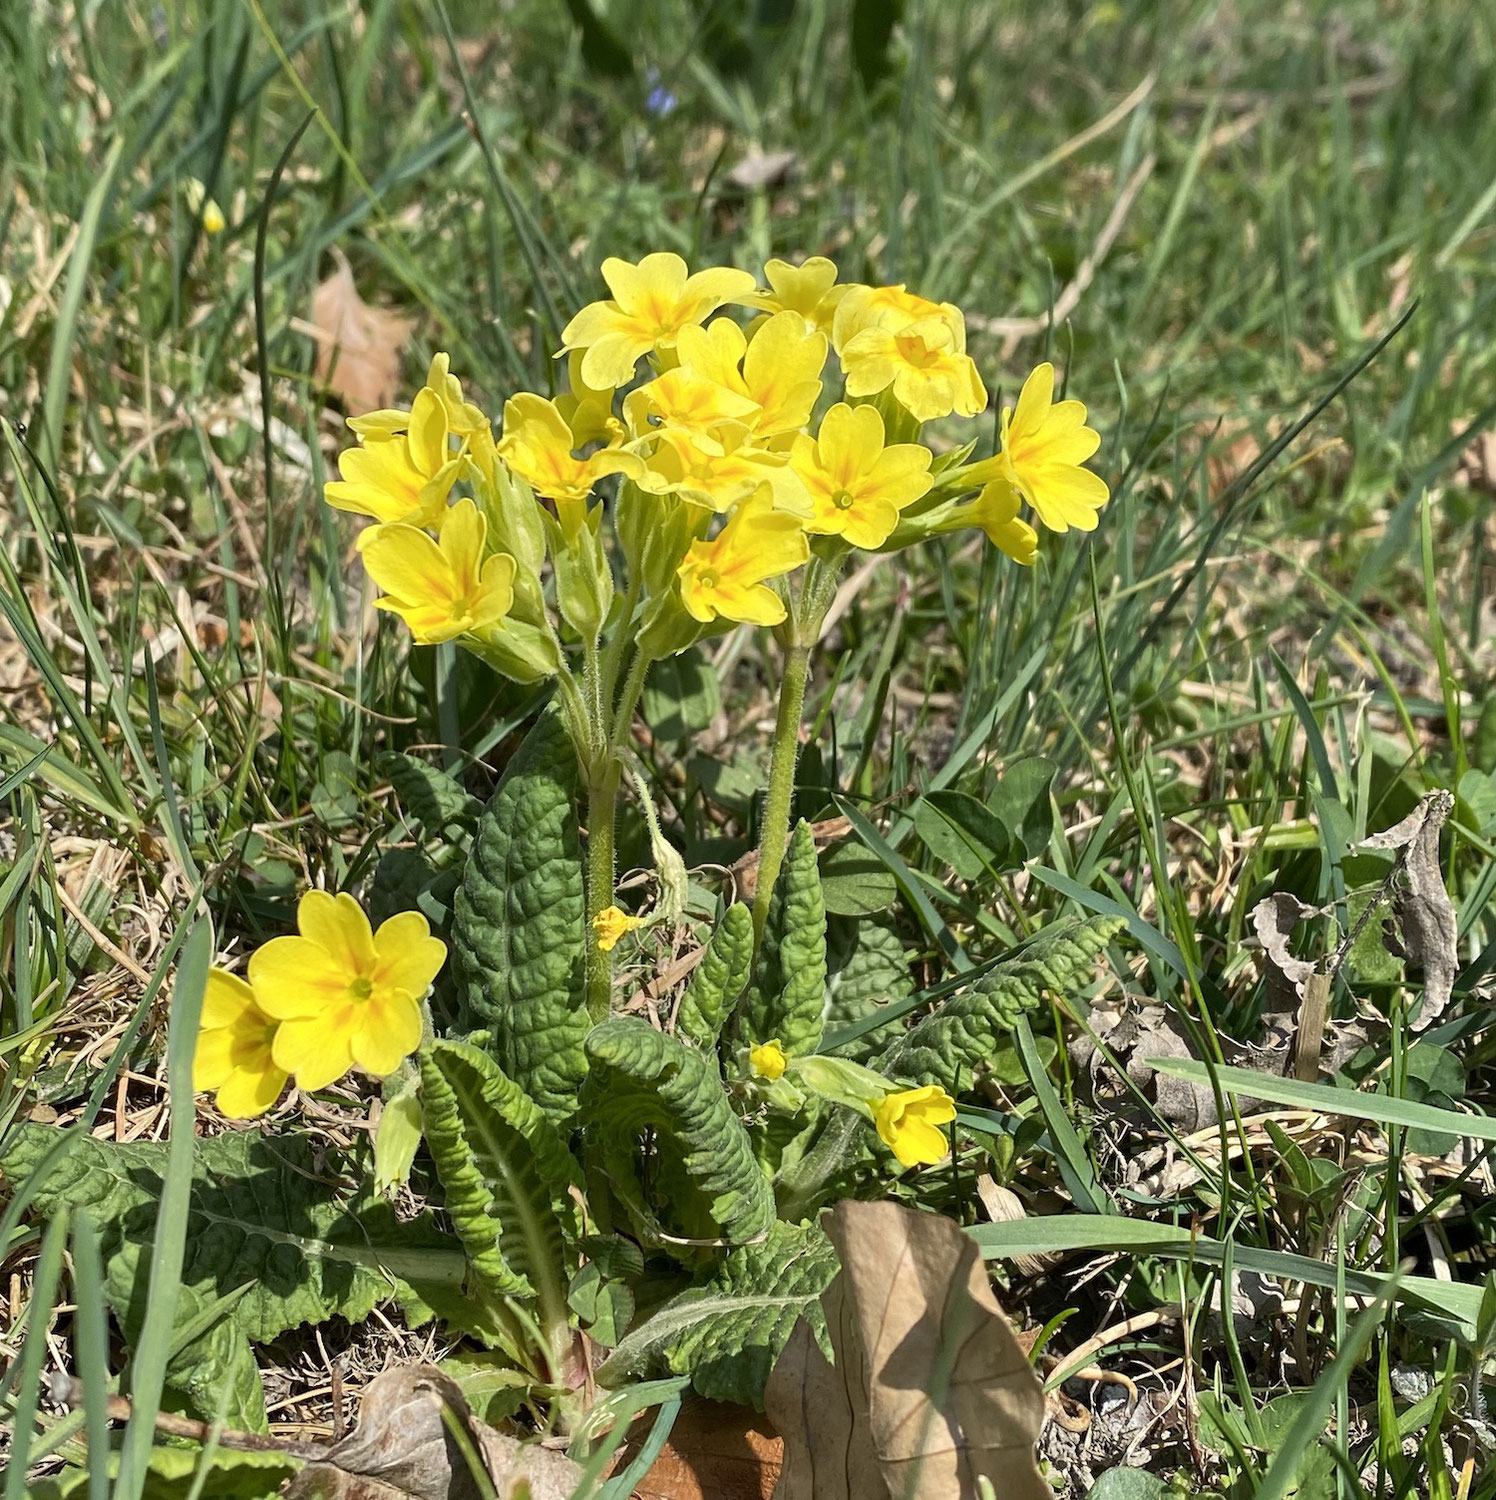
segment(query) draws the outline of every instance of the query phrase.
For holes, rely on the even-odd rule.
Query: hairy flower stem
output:
[[[788,648],[781,683],[769,778],[761,831],[759,867],[753,910],[755,945],[761,939],[773,890],[786,850],[799,744],[798,737],[808,677],[810,644],[797,641]]]
[[[605,750],[589,777],[587,809],[587,961],[586,988],[588,1013],[595,1022],[607,1019],[611,1004],[611,956],[600,948],[593,920],[613,902],[615,870],[615,826],[616,802],[620,779],[618,761]]]

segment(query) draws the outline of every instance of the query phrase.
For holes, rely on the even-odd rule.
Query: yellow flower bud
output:
[[[773,1082],[781,1078],[787,1068],[787,1059],[778,1038],[751,1047],[749,1054],[750,1068],[755,1076]]]

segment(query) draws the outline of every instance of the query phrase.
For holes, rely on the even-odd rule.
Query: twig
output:
[[[224,1428],[215,1430],[213,1424],[168,1412],[157,1411],[153,1419],[156,1431],[206,1444],[213,1437],[220,1447],[239,1451],[274,1452],[309,1461],[324,1460],[331,1449],[329,1445],[280,1439],[269,1435]],[[77,1409],[84,1407],[84,1391],[82,1381],[59,1370],[48,1375],[48,1394],[57,1405]],[[110,1421],[125,1422],[132,1416],[132,1401],[128,1398],[110,1395],[106,1402],[106,1413]]]

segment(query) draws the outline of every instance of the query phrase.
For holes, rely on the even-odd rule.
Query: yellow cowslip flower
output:
[[[847,287],[835,310],[832,329],[832,344],[840,355],[853,337],[869,328],[878,327],[894,331],[933,318],[945,321],[964,349],[964,318],[959,308],[949,303],[936,303],[911,292],[902,284],[875,286],[855,284]]]
[[[208,196],[205,184],[197,178],[187,178],[185,184],[187,204],[191,212],[199,213],[204,234],[215,236],[223,231],[226,226],[225,215],[216,200]]]
[[[782,598],[766,581],[786,574],[807,560],[810,548],[800,517],[773,508],[771,490],[763,484],[754,496],[736,508],[723,529],[713,540],[694,540],[677,571],[682,602],[689,615],[703,624],[722,618],[742,623],[771,626],[781,623],[788,614]]]
[[[726,302],[739,300],[756,289],[753,276],[724,266],[689,274],[685,261],[669,251],[646,255],[637,265],[615,258],[605,259],[600,270],[614,298],[586,305],[563,329],[563,348],[585,350],[580,371],[588,387],[618,387],[630,381],[639,358],[653,351],[673,350],[682,328],[699,323]]]
[[[743,304],[772,313],[792,311],[800,315],[806,324],[824,334],[830,333],[837,306],[851,286],[836,284],[837,268],[829,258],[814,256],[807,259],[798,267],[779,259],[769,259],[764,268],[770,292],[755,292],[743,299]]]
[[[751,1047],[749,1053],[749,1066],[754,1075],[770,1082],[780,1079],[786,1071],[787,1060],[779,1039],[775,1038],[767,1042]]]
[[[450,356],[444,352],[433,354],[423,389],[440,401],[446,414],[448,432],[462,441],[480,434],[492,435],[488,418],[478,406],[464,398],[460,381],[450,373]],[[415,411],[389,407],[347,419],[347,425],[363,439],[393,437],[409,432]]]
[[[225,970],[214,968],[209,971],[193,1065],[193,1087],[199,1092],[214,1092],[217,1109],[228,1118],[249,1119],[264,1113],[278,1099],[289,1074],[273,1060],[273,1041],[279,1024],[261,1009],[250,984]]]
[[[1097,511],[1110,499],[1108,486],[1100,476],[1082,467],[1100,446],[1100,434],[1086,425],[1086,406],[1076,399],[1053,403],[1054,369],[1047,361],[1036,367],[1022,386],[1016,409],[1004,408],[1001,419],[1001,451],[992,464],[1035,510],[1042,524],[1052,531],[1094,530],[1098,523]]]
[[[623,424],[613,413],[613,400],[617,390],[613,386],[591,387],[582,378],[581,367],[584,357],[581,351],[572,351],[568,358],[568,393],[556,397],[555,405],[570,429],[576,448],[598,441],[611,445],[622,441],[627,436]]]
[[[422,1034],[421,1001],[446,960],[446,944],[432,935],[425,917],[417,912],[402,912],[388,919],[374,933],[364,912],[352,896],[313,890],[301,897],[296,918],[300,936],[275,938],[258,949],[250,960],[249,976],[259,1008],[280,1022],[272,1046],[275,1065],[294,1076],[298,1087],[308,1091],[328,1086],[356,1065],[377,1076],[389,1075],[419,1046]]]
[[[705,451],[684,431],[669,428],[657,429],[655,448],[637,482],[644,490],[659,494],[674,494],[692,503],[722,514],[751,498],[765,483],[770,487],[775,509],[807,515],[811,506],[802,481],[788,463],[788,455],[756,447],[744,428],[727,426],[718,430],[712,443],[720,452]]]
[[[882,326],[867,326],[850,338],[840,352],[848,397],[870,397],[891,387],[894,397],[919,423],[954,414],[970,417],[984,410],[988,396],[975,364],[965,352],[964,331],[954,329],[949,319],[937,315],[893,329]]]
[[[955,508],[938,523],[936,530],[944,532],[974,527],[983,530],[990,541],[1014,561],[1025,566],[1031,566],[1036,561],[1038,536],[1034,528],[1019,518],[1020,498],[1018,491],[1005,479],[996,479],[987,484],[972,503]]]
[[[630,393],[623,403],[629,431],[635,439],[653,434],[660,427],[668,427],[689,434],[694,445],[705,453],[720,454],[724,445],[714,434],[722,427],[747,430],[753,426],[761,411],[757,402],[698,371],[695,367],[683,365],[667,372]],[[683,330],[682,340],[689,334],[700,329]]]
[[[512,472],[527,482],[535,492],[560,504],[584,504],[600,478],[619,471],[635,478],[643,472],[643,461],[635,454],[620,447],[601,448],[584,459],[574,455],[581,443],[555,403],[533,393],[522,393],[505,402],[502,434],[496,450]]]
[[[803,434],[796,439],[790,461],[810,494],[813,512],[804,529],[813,534],[843,537],[850,545],[870,549],[882,546],[897,525],[900,511],[931,489],[931,451],[919,444],[884,445],[884,423],[873,406],[837,404],[826,413],[816,439]]]
[[[332,507],[369,516],[382,523],[402,523],[417,526],[435,526],[439,522],[452,487],[462,467],[461,455],[450,450],[448,413],[440,396],[425,388],[416,397],[410,413],[377,413],[380,418],[400,417],[407,425],[405,432],[389,432],[377,425],[360,432],[361,444],[339,455],[340,480],[324,484],[324,498]]]
[[[438,542],[415,526],[394,524],[371,528],[359,541],[366,572],[385,593],[375,601],[377,607],[401,615],[419,644],[436,644],[495,626],[511,611],[516,559],[504,552],[484,557],[488,520],[471,499],[464,498],[447,511]]]
[[[621,939],[629,932],[647,926],[647,920],[627,913],[616,906],[610,905],[595,915],[591,922],[599,951],[610,954]]]
[[[890,1093],[874,1105],[874,1121],[879,1135],[904,1167],[933,1164],[944,1158],[950,1149],[947,1139],[938,1127],[955,1119],[956,1104],[939,1085],[927,1085],[919,1088]]]
[[[758,411],[746,422],[758,446],[781,447],[808,423],[822,386],[820,378],[829,348],[826,336],[809,328],[797,313],[782,312],[760,322],[750,338],[729,318],[717,318],[703,328],[683,329],[676,349],[682,367],[736,392],[756,405]]]

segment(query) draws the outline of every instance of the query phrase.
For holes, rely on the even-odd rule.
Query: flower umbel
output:
[[[193,1085],[197,1091],[214,1092],[217,1109],[228,1118],[249,1119],[264,1113],[278,1098],[289,1075],[273,1060],[273,1043],[278,1023],[261,1009],[250,984],[225,970],[215,968],[209,971],[193,1065]]]
[[[787,1060],[779,1039],[774,1039],[751,1047],[749,1053],[749,1064],[753,1075],[773,1083],[784,1075],[787,1065]]]
[[[611,953],[618,943],[629,932],[647,926],[645,919],[627,913],[616,906],[608,906],[596,914],[591,921],[598,948],[605,953]]]
[[[411,525],[384,525],[371,529],[360,542],[366,571],[384,592],[375,606],[401,615],[420,644],[435,644],[495,626],[507,615],[513,603],[514,557],[501,553],[484,558],[487,521],[471,499],[463,499],[448,511],[438,542]]]
[[[614,298],[586,305],[567,325],[562,334],[564,349],[585,349],[580,374],[589,388],[616,387],[629,382],[639,357],[657,350],[672,350],[682,329],[702,321],[725,302],[741,299],[755,290],[751,274],[719,266],[690,275],[684,259],[667,251],[645,256],[637,265],[613,257],[604,261],[600,271]]]
[[[309,891],[298,906],[299,936],[273,939],[255,952],[248,967],[255,1003],[280,1024],[271,1044],[275,1066],[295,1075],[297,1086],[307,1091],[325,1087],[356,1065],[376,1076],[386,1076],[420,1045],[422,1031],[420,1003],[446,959],[446,944],[432,935],[425,917],[416,911],[391,916],[375,933],[358,903],[350,895]]]
[[[874,1105],[874,1120],[878,1134],[903,1166],[929,1165],[939,1161],[949,1152],[949,1142],[938,1127],[954,1120],[957,1108],[950,1096],[939,1085],[927,1085],[922,1087],[889,1094]]]
[[[1082,467],[1100,446],[1100,434],[1086,425],[1086,406],[1076,399],[1053,403],[1054,367],[1046,361],[1035,368],[1022,387],[1016,409],[1004,408],[1001,419],[1002,450],[996,461],[1005,477],[1034,509],[1043,525],[1052,531],[1094,530],[1098,523],[1097,511],[1109,500],[1109,487],[1100,476]]]
[[[798,568],[809,556],[809,546],[800,517],[773,509],[768,486],[762,486],[755,497],[739,506],[721,532],[711,541],[695,540],[678,570],[681,598],[688,613],[701,623],[710,623],[720,617],[747,624],[776,625],[784,620],[788,611],[779,593],[765,582]]]
[[[883,544],[898,523],[899,512],[929,491],[931,452],[919,444],[884,445],[884,426],[880,414],[872,406],[837,404],[825,415],[817,439],[802,434],[796,439],[790,462],[809,491],[814,511],[804,528],[813,534],[843,537],[851,545],[874,550]]]

